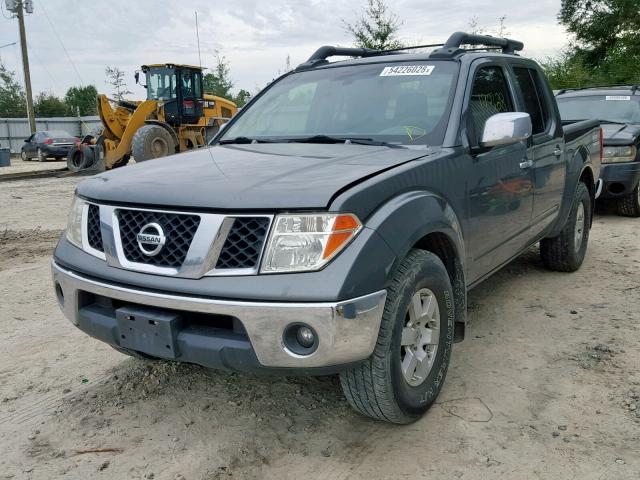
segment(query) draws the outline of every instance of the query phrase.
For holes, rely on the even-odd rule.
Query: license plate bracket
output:
[[[119,339],[121,347],[163,358],[174,359],[180,356],[177,343],[177,335],[183,319],[178,313],[143,307],[124,306],[116,310],[116,317],[119,330]]]

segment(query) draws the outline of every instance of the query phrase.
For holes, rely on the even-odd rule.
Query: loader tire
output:
[[[132,155],[135,161],[139,162],[167,156],[175,153],[175,145],[171,134],[162,127],[155,125],[143,125],[135,134],[132,143]]]
[[[78,145],[70,149],[67,155],[67,166],[70,172],[78,172],[91,166],[94,162],[95,158],[93,150],[88,145]]]

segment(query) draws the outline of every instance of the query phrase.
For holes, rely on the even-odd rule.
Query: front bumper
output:
[[[377,339],[386,297],[385,290],[349,300],[334,302],[253,302],[190,296],[146,290],[109,283],[87,277],[65,268],[52,261],[53,281],[62,311],[73,324],[90,335],[114,346],[119,346],[120,333],[115,313],[116,306],[140,305],[178,312],[188,319],[177,333],[177,360],[213,367],[248,371],[263,368],[313,370],[348,365],[364,360],[372,354]],[[287,325],[303,323],[313,328],[318,336],[318,347],[309,355],[298,355],[285,346],[283,335]],[[214,322],[226,319],[228,325],[240,324],[242,328],[224,329]],[[189,322],[189,314],[199,315],[199,321],[193,324]]]
[[[640,162],[635,162],[612,164],[602,164],[600,177],[603,181],[603,188],[601,198],[614,198],[626,196],[632,193],[640,181]]]

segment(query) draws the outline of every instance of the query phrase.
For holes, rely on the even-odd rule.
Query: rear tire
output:
[[[640,184],[636,186],[636,187],[632,193],[628,195],[617,200],[617,209],[619,214],[623,216],[634,217],[640,217]]]
[[[37,150],[37,152],[36,157],[39,162],[43,162],[46,161],[46,156],[39,147]]]
[[[139,162],[167,156],[175,153],[175,144],[170,133],[162,127],[155,125],[143,125],[135,134],[132,141],[132,155],[135,161]]]
[[[557,237],[541,239],[540,246],[540,253],[544,264],[547,269],[556,271],[571,272],[578,270],[583,262],[587,250],[592,212],[591,204],[592,202],[590,194],[585,184],[580,182],[576,190],[571,210],[563,229]]]
[[[398,424],[406,424],[418,420],[434,402],[443,384],[449,364],[454,334],[454,296],[449,276],[441,260],[429,251],[412,250],[397,268],[390,285],[377,341],[373,354],[363,363],[357,367],[340,374],[341,385],[348,401],[355,410],[368,417]]]

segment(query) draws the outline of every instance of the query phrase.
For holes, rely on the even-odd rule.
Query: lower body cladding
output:
[[[369,357],[372,353],[376,343],[386,297],[385,290],[354,299],[337,302],[290,303],[284,302],[249,302],[185,296],[138,289],[106,283],[80,275],[53,262],[52,271],[55,289],[62,311],[71,322],[86,333],[113,346],[152,356],[199,364],[208,367],[247,371],[268,370],[308,374],[337,372]]]
[[[612,164],[606,164],[602,166],[600,177],[603,182],[603,186],[601,198],[619,198],[632,194],[640,182],[640,162],[628,162],[630,163]]]

